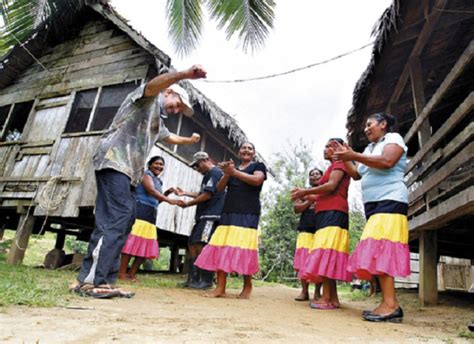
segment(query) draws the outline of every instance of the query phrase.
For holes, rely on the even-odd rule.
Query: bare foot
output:
[[[137,276],[128,275],[127,274],[126,279],[129,281],[135,283],[140,281],[135,277]]]
[[[250,299],[250,296],[252,292],[252,288],[250,287],[244,287],[244,288],[240,294],[239,294],[237,298],[240,299]]]
[[[316,301],[320,299],[321,297],[322,296],[318,293],[315,293],[314,296],[313,300]]]
[[[121,280],[128,280],[128,275],[126,274],[118,274],[118,279]]]
[[[295,296],[295,300],[298,301],[305,301],[309,300],[309,296],[308,293],[301,292],[296,298]]]
[[[226,296],[226,295],[225,291],[219,290],[216,288],[211,292],[203,294],[204,297],[211,298],[225,298]]]

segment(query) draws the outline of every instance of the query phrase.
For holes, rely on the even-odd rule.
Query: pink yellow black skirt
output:
[[[404,203],[393,201],[382,201],[378,202],[365,203],[365,212],[368,219],[359,243],[349,259],[349,271],[355,274],[359,279],[370,280],[373,275],[385,275],[403,277],[410,275],[410,255],[408,243],[408,228],[407,213],[408,205]]]
[[[156,259],[159,255],[159,250],[157,237],[156,220],[156,208],[137,201],[137,213],[135,222],[124,246],[122,250],[122,253],[147,259]]]
[[[320,283],[322,277],[324,277],[336,280],[347,281],[351,281],[351,276],[347,271],[347,265],[349,253],[348,214],[337,211],[324,211],[317,214],[316,231],[306,260],[299,270],[298,277],[309,282]]]
[[[210,271],[223,271],[227,273],[235,272],[242,275],[252,275],[259,271],[258,254],[258,226],[259,216],[251,214],[222,213],[220,223],[212,236],[210,241],[204,248],[194,264],[203,269]]]
[[[300,270],[304,264],[307,258],[313,242],[314,233],[302,231],[298,233],[296,243],[296,247],[294,257],[294,261],[293,266],[296,272]]]

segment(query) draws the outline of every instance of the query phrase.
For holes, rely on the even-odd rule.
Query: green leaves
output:
[[[262,47],[269,33],[269,29],[273,28],[275,2],[271,0],[232,0],[228,1],[218,0],[208,0],[208,7],[212,18],[216,20],[220,29],[225,28],[228,40],[236,34],[241,42],[245,52],[250,51],[255,51]]]
[[[169,27],[169,34],[177,52],[181,55],[186,55],[196,48],[200,41],[203,24],[203,16],[202,7],[205,4],[212,19],[216,20],[219,29],[224,28],[228,39],[236,35],[239,39],[245,52],[251,51],[254,52],[263,46],[270,30],[273,26],[275,2],[270,0],[169,0],[167,2],[167,15]]]
[[[188,55],[198,44],[201,37],[203,22],[202,4],[200,0],[167,0],[167,12],[169,28],[168,33],[177,52],[180,56]]]
[[[26,41],[41,24],[45,24],[46,28],[50,24],[56,24],[51,29],[58,35],[62,34],[64,25],[68,25],[68,19],[73,16],[83,7],[85,0],[0,0],[0,56],[5,55],[13,46]]]

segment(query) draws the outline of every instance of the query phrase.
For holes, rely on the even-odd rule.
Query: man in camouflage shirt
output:
[[[190,117],[193,113],[187,92],[176,84],[179,80],[204,78],[207,74],[201,66],[195,65],[187,70],[162,74],[136,89],[128,95],[118,110],[109,129],[102,136],[93,159],[96,174],[97,194],[95,213],[95,228],[90,239],[87,254],[83,262],[74,290],[80,294],[102,298],[118,296],[120,292],[110,286],[116,281],[121,251],[135,218],[135,187],[140,182],[144,168],[145,160],[156,142],[161,141],[171,144],[191,144],[200,141],[199,134],[194,134],[190,137],[182,137],[170,133],[164,125],[162,117],[182,113]]]

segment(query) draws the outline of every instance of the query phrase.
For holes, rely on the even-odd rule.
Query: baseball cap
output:
[[[194,111],[189,99],[189,96],[186,90],[177,84],[173,84],[167,88],[172,90],[172,91],[180,96],[182,102],[185,106],[185,108],[182,113],[187,116],[190,117],[193,115]]]
[[[194,167],[197,163],[199,161],[204,159],[208,159],[209,157],[208,153],[207,153],[203,151],[198,151],[200,152],[196,152],[193,156],[193,160],[189,165],[190,167]]]

